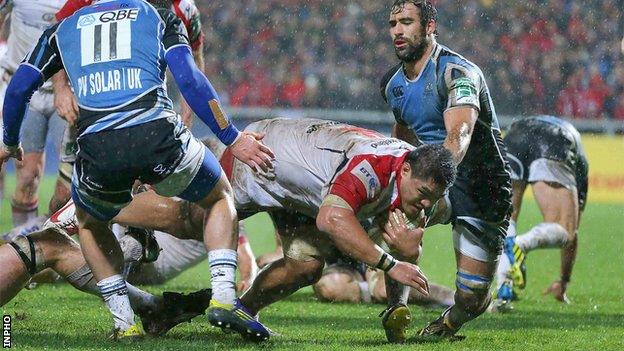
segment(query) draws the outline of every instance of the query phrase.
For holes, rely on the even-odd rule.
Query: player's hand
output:
[[[245,291],[252,285],[253,281],[253,277],[241,277],[237,285],[236,289],[239,294],[241,294]]]
[[[235,158],[246,164],[256,171],[258,171],[258,167],[265,172],[267,172],[273,167],[272,162],[274,155],[271,149],[259,142],[264,138],[264,134],[245,132],[240,132],[243,134],[228,148],[230,148]]]
[[[552,282],[549,288],[542,290],[543,295],[552,295],[557,300],[566,304],[571,303],[566,294],[567,288],[567,284],[569,283],[559,280]]]
[[[75,97],[69,85],[65,84],[54,84],[54,105],[56,109],[59,116],[67,121],[69,125],[74,125],[77,119],[79,114],[79,110],[77,102]]]
[[[182,99],[181,104],[181,110],[180,114],[182,121],[186,127],[190,129],[192,127],[193,121],[193,112],[189,105],[188,104],[184,99]]]
[[[0,171],[2,168],[3,164],[9,160],[10,158],[14,158],[19,161],[21,162],[23,158],[23,150],[21,146],[12,147],[8,147],[0,143]]]
[[[384,231],[382,235],[385,242],[396,252],[403,258],[413,262],[417,260],[420,254],[421,244],[424,232],[423,228],[419,228],[410,223],[402,211],[398,209],[390,212],[388,219],[384,227]]]
[[[429,287],[427,279],[420,269],[417,265],[406,262],[401,261],[397,261],[396,265],[387,272],[390,277],[396,281],[402,284],[412,287],[425,296],[429,296]]]

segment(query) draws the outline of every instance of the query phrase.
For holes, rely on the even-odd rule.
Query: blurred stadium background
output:
[[[503,130],[514,119],[532,115],[547,114],[568,118],[581,132],[590,164],[589,205],[581,227],[578,281],[570,293],[577,304],[567,311],[551,300],[544,308],[536,286],[519,305],[528,313],[509,321],[500,316],[481,318],[471,330],[478,330],[484,340],[498,340],[494,350],[516,342],[514,328],[530,326],[532,333],[527,345],[560,350],[563,346],[589,350],[602,341],[602,349],[616,349],[623,332],[622,298],[624,202],[624,58],[621,49],[624,32],[624,0],[570,0],[439,0],[434,2],[438,9],[439,42],[460,53],[480,66],[488,82]],[[396,61],[387,29],[389,1],[283,0],[244,0],[227,2],[195,0],[202,14],[205,37],[206,73],[218,91],[229,113],[241,128],[250,121],[270,117],[312,117],[344,121],[389,133],[394,119],[379,95],[379,79]],[[358,335],[350,343],[336,340],[332,328],[356,328],[343,316],[352,315],[355,321],[367,323],[363,332],[380,334],[374,317],[380,306],[358,310],[344,306],[322,313],[295,303],[303,299],[296,297],[270,310],[268,322],[287,334],[300,333],[286,345],[298,347],[302,338],[326,339],[325,348],[365,347]],[[27,333],[34,341],[22,340],[35,349],[49,341],[53,347],[99,347],[95,339],[65,338],[63,332],[48,340],[36,332],[37,328],[53,329],[57,322],[45,320],[46,313],[53,313],[55,305],[41,306],[25,295],[15,300],[18,310],[31,311],[36,321]],[[425,260],[425,270],[447,285],[452,285],[451,253],[446,238],[433,240]],[[47,206],[55,176],[59,141],[63,126],[60,119],[50,134],[45,177],[42,186],[41,211]],[[528,264],[542,289],[556,274],[557,252],[547,252]],[[272,249],[271,234],[264,218],[254,222],[261,239],[250,238],[260,252]],[[300,311],[310,312],[308,323],[314,327],[330,329],[328,333],[295,332],[292,324],[301,320]],[[196,288],[196,276],[185,275],[167,286],[185,289]],[[540,218],[536,206],[528,205],[521,229],[527,229]],[[0,232],[10,228],[10,211],[6,198],[0,212]],[[97,328],[107,327],[104,309],[83,322],[103,321]],[[72,299],[97,306],[97,299],[71,292]],[[81,317],[65,311],[58,322],[79,323]],[[209,134],[209,129],[197,121],[193,131],[200,136]],[[12,193],[14,179],[9,166],[7,197]],[[169,339],[157,347],[181,348]],[[187,327],[180,334],[197,332],[197,326]],[[192,271],[207,276],[204,265]],[[212,341],[222,335],[214,332],[206,338]],[[195,342],[185,338],[185,345],[192,349]],[[219,345],[228,349],[238,346],[227,343]],[[61,293],[69,293],[69,287],[61,287]],[[579,336],[568,344],[570,334]],[[484,345],[468,343],[464,347]]]

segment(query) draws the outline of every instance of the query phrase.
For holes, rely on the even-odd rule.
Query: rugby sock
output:
[[[131,307],[128,295],[128,290],[124,278],[120,275],[114,275],[98,282],[97,285],[100,291],[102,298],[112,314],[115,328],[121,331],[125,331],[135,324],[134,319],[134,313]]]
[[[511,266],[509,260],[509,259],[505,253],[504,253],[499,256],[499,260],[495,274],[496,286],[496,291],[499,291],[498,290],[505,281],[507,279],[507,275]]]
[[[557,248],[562,247],[567,243],[568,239],[567,231],[559,223],[540,223],[534,227],[525,234],[516,237],[516,244],[526,253],[534,249],[541,248]]]
[[[222,304],[232,305],[236,297],[235,288],[235,273],[237,265],[237,253],[235,250],[227,249],[216,249],[208,252],[208,260],[211,274],[212,298]]]
[[[35,200],[33,203],[24,205],[20,204],[16,204],[15,201],[11,201],[12,213],[13,226],[15,227],[19,226],[36,217],[37,217],[38,205],[38,200]]]
[[[516,236],[517,232],[516,231],[516,222],[513,220],[509,220],[509,225],[507,229],[507,234],[506,232],[507,237],[514,236]]]
[[[153,295],[134,286],[129,283],[126,283],[128,294],[129,299],[133,308],[140,312],[140,310],[151,310],[155,308],[158,302],[157,298]]]
[[[119,239],[119,243],[124,257],[124,262],[128,263],[129,262],[134,262],[138,261],[142,258],[143,252],[143,247],[139,241],[129,235],[124,235]]]

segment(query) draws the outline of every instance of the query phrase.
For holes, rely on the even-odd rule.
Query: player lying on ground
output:
[[[133,286],[133,284],[161,284],[173,278],[185,270],[206,259],[206,250],[201,241],[179,239],[160,231],[155,232],[153,238],[157,242],[146,245],[144,241],[145,236],[130,229],[118,239],[123,253],[130,301],[133,307],[141,317],[143,328],[152,335],[161,335],[178,323],[204,313],[211,296],[209,289],[185,296],[174,293],[165,293],[162,298],[158,298]],[[0,265],[5,264],[12,267],[21,263],[22,269],[15,268],[7,271],[0,275],[0,305],[6,304],[34,277],[47,268],[51,268],[76,288],[95,295],[99,294],[92,272],[86,264],[79,245],[69,237],[78,232],[74,206],[71,202],[51,217],[42,230],[15,237],[11,242],[0,247]],[[237,287],[238,292],[245,290],[250,284],[257,272],[253,254],[243,232],[239,237],[238,254],[241,277]],[[201,239],[201,226],[197,236]],[[157,259],[145,257],[158,255]]]
[[[577,250],[577,234],[580,218],[587,201],[588,183],[588,163],[582,146],[579,132],[569,123],[556,117],[542,116],[521,119],[512,124],[504,140],[508,150],[507,157],[512,168],[513,202],[513,211],[504,250],[497,272],[497,300],[494,306],[502,310],[508,309],[509,301],[513,299],[513,288],[524,289],[526,284],[525,258],[527,253],[537,248],[561,248],[561,270],[559,279],[555,280],[544,292],[552,294],[559,301],[568,302],[566,293],[571,277]],[[543,216],[543,222],[523,234],[516,235],[516,223],[520,213],[524,192],[530,183],[534,197]]]
[[[344,253],[371,266],[383,269],[391,279],[386,279],[390,310],[384,315],[384,327],[391,333],[405,333],[408,290],[396,283],[393,279],[418,289],[422,294],[427,295],[427,280],[416,265],[393,258],[370,239],[359,221],[380,215],[387,217],[390,210],[400,209],[415,221],[420,220],[423,211],[439,199],[453,180],[455,169],[448,152],[440,146],[429,146],[417,148],[396,139],[386,138],[375,132],[329,121],[304,119],[300,120],[273,119],[252,123],[245,131],[266,133],[265,140],[267,146],[278,149],[273,169],[268,172],[249,171],[227,151],[222,158],[226,173],[230,175],[237,210],[248,215],[269,209],[284,244],[285,257],[271,264],[259,274],[252,286],[235,305],[235,309],[253,315],[267,305],[289,295],[301,287],[312,284],[320,278],[326,255],[337,248]],[[183,200],[160,197],[151,191],[136,195],[132,202],[115,217],[115,221],[138,227],[149,227],[167,232],[182,238],[194,238],[197,233],[196,227],[201,225],[201,211],[197,216],[197,207],[193,206],[187,212]],[[406,260],[415,261],[419,254],[422,229],[409,227],[401,212],[394,212],[393,222],[379,221],[374,225],[383,227],[384,239]],[[256,341],[268,338],[271,332],[253,318],[245,327],[254,332]],[[393,313],[399,313],[400,326],[387,322]]]
[[[208,250],[213,294],[208,314],[212,323],[245,325],[248,319],[234,310],[237,231],[237,218],[229,183],[215,159],[182,123],[178,115],[174,112],[164,84],[164,68],[169,67],[185,98],[196,113],[234,154],[252,167],[270,168],[272,152],[255,140],[262,136],[240,133],[222,112],[217,95],[210,83],[194,64],[186,33],[180,20],[169,10],[155,8],[147,2],[138,0],[110,0],[84,8],[44,32],[38,43],[17,70],[7,90],[3,113],[4,128],[3,144],[0,150],[0,164],[12,157],[21,160],[23,152],[20,146],[20,130],[25,110],[34,91],[59,70],[65,69],[73,87],[78,88],[77,99],[81,110],[78,122],[78,152],[72,186],[72,197],[77,206],[81,247],[114,320],[114,337],[129,337],[141,335],[128,299],[125,281],[120,274],[123,260],[119,246],[107,223],[132,200],[131,189],[136,179],[155,186],[156,191],[166,196],[178,196],[197,203],[205,209],[204,241]],[[113,45],[92,45],[102,39],[102,27],[106,27]],[[100,82],[88,88],[89,77]],[[238,331],[245,334],[247,329],[239,326]],[[107,17],[112,11],[115,21]],[[76,37],[87,38],[76,42]]]

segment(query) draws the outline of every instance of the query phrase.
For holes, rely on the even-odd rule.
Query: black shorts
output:
[[[579,132],[569,123],[553,116],[523,118],[513,123],[504,139],[507,146],[507,157],[512,168],[512,179],[518,181],[529,183],[540,180],[547,174],[545,179],[559,183],[565,186],[575,186],[578,194],[579,208],[583,210],[587,199],[588,183],[588,163],[581,142]],[[555,172],[545,168],[550,168],[556,168]]]
[[[203,144],[193,137],[175,114],[170,118],[163,118],[150,122],[131,127],[83,135],[77,139],[78,149],[72,182],[72,197],[75,203],[94,217],[100,220],[111,220],[132,198],[131,190],[136,180],[153,185],[157,193],[166,196],[179,196],[191,201],[195,201],[207,193],[217,182],[221,174],[221,168],[213,155],[207,152]]]

